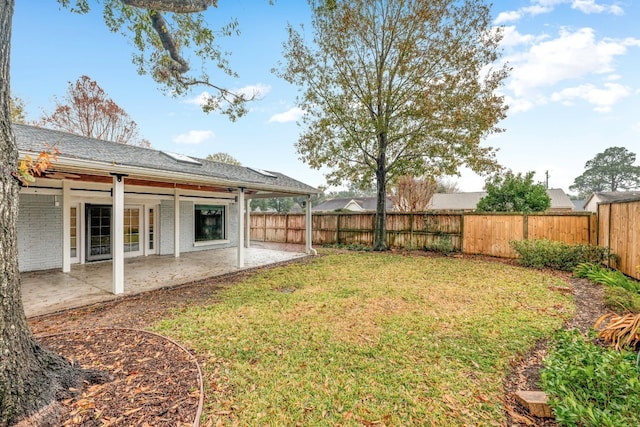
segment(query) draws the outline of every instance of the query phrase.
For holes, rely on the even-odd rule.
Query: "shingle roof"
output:
[[[599,203],[607,203],[619,201],[630,201],[640,199],[640,191],[617,191],[615,192],[599,192],[593,193],[592,197],[597,195]]]
[[[347,197],[345,198],[339,198],[327,199],[313,208],[313,211],[318,211],[329,212],[344,209],[348,206],[351,201],[359,205],[363,211],[376,211],[377,200],[376,197]],[[390,199],[387,198],[386,203],[387,210],[391,209],[393,205]]]
[[[191,164],[178,161],[158,150],[95,139],[59,131],[14,123],[13,127],[18,148],[21,152],[39,153],[47,146],[55,146],[60,152],[59,159],[87,160],[101,164],[108,170],[110,166],[127,166],[153,170],[170,176],[172,172],[192,174],[199,177],[204,177],[214,182],[218,180],[223,182],[228,181],[243,183],[252,188],[268,187],[272,189],[277,186],[277,190],[311,194],[319,192],[314,188],[280,173],[272,171],[268,171],[272,176],[268,176],[250,168],[196,158],[200,165]]]
[[[480,199],[488,194],[485,192],[462,192],[458,193],[437,193],[433,195],[429,205],[429,209],[438,210],[475,210]],[[551,200],[551,209],[560,209],[573,210],[574,205],[562,189],[547,189],[547,193]]]

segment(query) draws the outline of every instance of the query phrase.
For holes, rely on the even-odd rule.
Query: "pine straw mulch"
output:
[[[29,319],[30,326],[41,342],[70,359],[78,361],[84,367],[104,367],[115,377],[115,382],[89,387],[77,398],[63,402],[68,412],[64,426],[176,426],[191,425],[197,415],[198,385],[194,372],[193,359],[181,348],[161,337],[143,332],[110,328],[143,329],[174,311],[186,310],[191,306],[215,303],[219,290],[245,279],[256,271],[271,267],[263,267],[170,288],[158,290],[139,295],[120,298],[114,301]],[[509,427],[531,426],[556,427],[555,420],[531,417],[515,401],[513,393],[518,390],[540,390],[540,369],[549,344],[545,341],[539,343],[512,366],[512,370],[504,382],[505,425]],[[557,288],[558,292],[569,292],[575,295],[576,315],[566,326],[584,331],[592,327],[596,319],[605,312],[602,286],[591,284],[588,280],[572,278],[569,274],[555,273],[561,275],[567,282],[567,288]],[[311,258],[303,258],[281,264],[310,262]],[[482,257],[497,262],[513,263],[513,261]]]

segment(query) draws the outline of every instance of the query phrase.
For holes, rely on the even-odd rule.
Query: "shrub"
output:
[[[560,331],[556,336],[555,344],[544,362],[544,366],[541,372],[542,387],[549,397],[549,404],[553,410],[558,423],[563,426],[625,426],[640,425],[640,381],[637,370],[635,353],[628,351],[619,352],[612,349],[598,346],[587,340],[577,331]]]
[[[567,271],[572,271],[575,267],[581,263],[601,263],[615,256],[611,254],[610,249],[597,246],[584,244],[572,244],[544,239],[531,239],[533,240],[511,241],[510,246],[518,253],[520,263],[525,266],[541,269],[544,268],[550,268]]]
[[[605,289],[604,300],[606,305],[609,309],[618,312],[640,313],[640,294],[636,292],[632,292],[620,287],[608,287]]]
[[[574,270],[574,275],[588,279],[594,282],[603,284],[609,287],[619,287],[627,290],[631,292],[640,294],[640,282],[637,281],[626,276],[620,271],[608,269],[592,263],[580,263]]]
[[[426,251],[430,251],[439,252],[443,254],[448,255],[456,252],[456,250],[452,240],[451,236],[447,235],[442,235],[438,237],[438,240],[428,245],[425,245],[424,248]]]

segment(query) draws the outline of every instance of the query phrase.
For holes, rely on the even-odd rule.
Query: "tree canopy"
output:
[[[517,212],[522,213],[539,212],[543,212],[549,209],[551,205],[551,201],[544,185],[533,181],[534,172],[527,172],[524,176],[520,173],[514,175],[512,171],[508,171],[503,175],[496,175],[486,182],[485,189],[488,194],[479,201],[476,210],[478,212]]]
[[[69,82],[66,94],[62,100],[54,97],[55,107],[52,113],[44,113],[39,122],[42,126],[92,138],[145,147],[150,147],[150,142],[140,136],[137,123],[129,116],[127,112],[113,101],[96,81],[83,74],[75,83]]]
[[[18,97],[12,96],[10,99],[10,114],[12,123],[17,123],[22,124],[26,123],[26,117],[25,104],[23,100]]]
[[[305,111],[302,121],[302,131],[296,146],[301,158],[313,168],[329,167],[328,184],[340,186],[344,181],[366,184],[375,181],[377,186],[377,205],[374,250],[386,250],[385,227],[385,201],[388,183],[403,175],[454,175],[463,164],[482,175],[498,170],[493,148],[479,145],[488,134],[502,131],[496,125],[505,115],[506,107],[502,97],[495,92],[509,73],[505,65],[492,65],[498,60],[501,31],[492,26],[490,8],[483,1],[415,0],[310,0],[313,13],[313,39],[307,40],[304,32],[290,27],[288,40],[284,46],[284,62],[276,71],[277,75],[300,88],[299,107]]]
[[[598,154],[592,159],[586,162],[583,174],[574,179],[574,184],[568,188],[572,191],[577,191],[581,197],[585,197],[594,192],[626,190],[640,188],[640,166],[634,165],[636,158],[636,154],[629,151],[623,147],[610,147],[603,152]]]
[[[218,152],[216,153],[207,155],[205,160],[209,160],[232,165],[241,166],[241,162],[234,158],[234,157],[227,153],[222,152]]]

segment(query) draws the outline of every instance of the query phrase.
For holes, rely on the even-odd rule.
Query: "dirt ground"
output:
[[[192,425],[199,413],[198,403],[200,392],[196,365],[192,355],[173,343],[140,331],[172,312],[185,310],[188,306],[214,303],[220,290],[254,274],[259,268],[129,297],[125,297],[114,301],[29,319],[31,330],[48,346],[84,366],[111,370],[115,380],[109,384],[90,387],[75,398],[63,402],[67,426]],[[517,390],[539,390],[539,371],[547,350],[547,342],[542,342],[514,364],[511,372],[504,382],[505,425],[509,427],[522,426],[557,426],[554,421],[530,417],[515,401],[512,394]],[[587,331],[599,316],[605,312],[602,287],[594,285],[584,279],[575,279],[566,274],[567,286],[557,291],[574,293],[576,303],[576,314],[566,327]],[[309,263],[310,257],[288,262]],[[118,408],[117,413],[105,408]],[[135,362],[129,366],[127,360]]]

